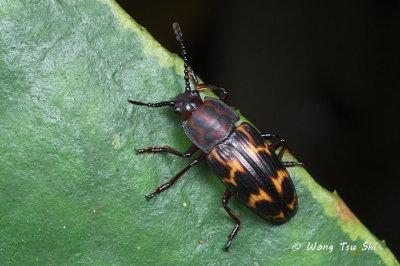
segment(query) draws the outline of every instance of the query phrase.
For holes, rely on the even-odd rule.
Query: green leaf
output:
[[[1,1],[0,7],[0,263],[17,265],[36,264],[72,264],[79,263],[102,264],[236,264],[287,265],[291,264],[344,265],[399,265],[393,255],[383,242],[372,235],[351,212],[337,194],[322,189],[300,166],[289,170],[298,192],[300,210],[291,221],[279,226],[264,221],[234,199],[229,204],[243,219],[242,227],[229,252],[221,251],[233,222],[221,206],[223,186],[205,164],[197,166],[169,190],[146,202],[144,195],[186,166],[191,160],[167,155],[136,155],[133,149],[153,145],[167,144],[182,151],[191,145],[180,126],[181,121],[170,108],[150,109],[127,103],[127,99],[150,102],[174,99],[184,88],[182,60],[159,45],[146,30],[137,24],[113,1],[78,0],[74,1]],[[307,250],[307,245],[316,243],[331,246],[334,250]],[[343,242],[356,247],[356,250],[341,250]],[[362,250],[363,243],[370,243],[375,250]],[[298,251],[291,250],[296,243],[302,245]]]

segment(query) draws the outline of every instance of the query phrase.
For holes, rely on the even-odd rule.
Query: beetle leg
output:
[[[190,70],[189,72],[189,76],[190,80],[193,84],[194,86],[198,86],[199,84],[197,77],[193,70]]]
[[[158,107],[169,106],[173,106],[175,105],[175,101],[165,101],[157,103],[146,103],[130,100],[127,101],[130,103],[136,105],[151,107]]]
[[[278,138],[278,141],[274,142],[269,145],[270,148],[275,151],[280,147],[282,147],[278,155],[278,159],[282,159],[283,155],[287,148],[287,144],[285,139],[282,138],[276,134],[270,133],[265,133],[260,135],[265,139],[270,140],[273,138]]]
[[[272,150],[276,151],[279,147],[282,147],[278,155],[278,159],[282,159],[283,155],[287,148],[287,144],[285,139],[282,138],[276,134],[270,133],[265,133],[260,135],[265,139],[270,140],[273,138],[278,138],[279,140],[270,144],[269,146]]]
[[[188,150],[183,153],[180,152],[174,149],[167,145],[161,147],[155,146],[157,147],[148,147],[144,149],[136,149],[136,153],[138,154],[143,153],[162,153],[167,152],[180,157],[189,157],[193,155],[198,149],[198,147],[193,144],[193,145],[190,146]]]
[[[190,75],[190,79],[194,85],[197,92],[198,91],[205,91],[210,90],[219,96],[219,99],[224,102],[226,102],[228,94],[227,90],[223,88],[218,87],[213,85],[199,84],[196,75],[192,69],[189,73]]]
[[[280,138],[278,135],[274,134],[267,133],[265,134],[261,134],[262,137],[266,139],[279,138],[279,140],[269,145],[270,148],[275,151],[280,147],[281,147],[281,149],[278,154],[278,158],[281,160],[282,160],[283,155],[287,148],[287,144],[285,139]],[[282,162],[285,167],[301,166],[304,165],[302,162]]]
[[[213,85],[209,85],[203,84],[201,85],[197,85],[195,89],[197,90],[195,91],[206,91],[210,90],[216,94],[218,95],[219,99],[225,103],[227,99],[228,93],[226,89],[222,88]]]
[[[278,154],[278,158],[281,159],[282,159],[283,155],[287,148],[287,144],[285,139],[279,139],[279,140],[271,144],[270,143],[270,148],[275,151],[280,147],[282,147],[281,148]]]
[[[281,139],[276,142],[272,143],[270,146],[271,149],[275,151],[280,147],[281,147],[281,149],[278,154],[278,157],[281,161],[284,154],[284,153],[287,149],[287,145],[286,141],[287,140]],[[304,165],[302,162],[282,162],[285,167],[301,166]]]
[[[145,196],[147,200],[149,200],[153,198],[156,195],[171,187],[177,181],[194,165],[195,165],[201,161],[205,158],[206,154],[203,154],[194,160],[187,166],[171,179],[167,182],[159,186],[152,191],[154,192],[150,194]]]
[[[285,167],[291,167],[298,166],[302,166],[305,164],[301,162],[282,162]]]
[[[228,251],[229,248],[233,239],[237,234],[240,229],[240,225],[242,221],[242,219],[234,212],[227,206],[228,202],[232,195],[232,192],[228,189],[227,189],[224,194],[222,200],[222,204],[224,208],[226,211],[236,223],[235,225],[228,236],[228,241],[224,248],[222,248],[226,251]]]
[[[260,135],[262,136],[262,137],[269,140],[273,138],[277,138],[281,140],[283,139],[278,135],[273,133],[265,133]]]

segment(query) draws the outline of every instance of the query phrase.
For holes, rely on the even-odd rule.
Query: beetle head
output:
[[[185,92],[177,96],[175,100],[174,108],[174,112],[179,115],[185,119],[187,119],[191,117],[191,115],[203,102],[198,92],[196,91],[185,91]]]

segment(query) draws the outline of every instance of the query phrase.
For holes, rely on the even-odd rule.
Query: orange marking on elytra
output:
[[[229,176],[228,177],[224,177],[221,179],[225,182],[230,183],[236,187],[238,187],[238,185],[235,179],[236,173],[237,172],[246,173],[245,169],[243,167],[237,159],[233,159],[230,161],[223,161],[216,152],[215,149],[213,149],[210,154],[213,157],[221,164],[229,168],[230,170]]]
[[[287,206],[292,210],[294,209],[294,206],[297,200],[296,193],[294,190],[294,197],[291,203],[290,202]]]
[[[238,187],[238,185],[235,179],[236,172],[246,173],[246,172],[238,160],[234,159],[233,160],[228,162],[227,164],[230,169],[229,177],[222,178],[224,182],[228,182],[232,184],[237,187]]]
[[[273,215],[269,216],[265,216],[265,218],[269,220],[274,219],[280,218],[284,219],[285,217],[285,216],[282,210],[280,210],[279,214],[272,216]]]
[[[250,194],[249,199],[247,204],[249,207],[256,208],[256,203],[261,201],[265,201],[272,202],[273,200],[269,194],[261,188],[259,188],[257,194],[251,193]]]
[[[279,194],[282,194],[283,190],[282,188],[282,184],[284,180],[284,179],[289,178],[287,171],[282,169],[278,169],[276,173],[277,173],[277,177],[271,177],[271,181],[272,181],[274,185],[276,190],[277,190]]]
[[[265,152],[266,153],[270,156],[271,154],[269,149],[267,143],[265,143],[265,146],[257,147],[250,145],[245,148],[247,153],[246,154],[252,157],[252,159],[256,162],[260,160],[260,158],[261,158],[259,153],[261,152]]]
[[[260,152],[264,152],[271,156],[271,152],[267,143],[265,140],[262,146],[259,146],[255,145],[254,140],[254,138],[244,129],[244,125],[240,125],[238,128],[239,131],[246,135],[249,140],[250,143],[254,145],[249,145],[247,151],[251,154],[256,158],[259,157],[258,153]]]
[[[235,179],[230,176],[229,178],[225,177],[223,178],[223,182],[225,182],[230,183],[236,187],[238,187],[238,185]]]
[[[264,143],[264,146],[257,147],[256,151],[259,152],[264,152],[268,154],[270,157],[271,155],[271,153],[268,145],[265,141]]]

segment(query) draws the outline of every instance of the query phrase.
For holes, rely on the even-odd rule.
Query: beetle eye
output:
[[[180,109],[181,108],[178,107],[174,108],[174,112],[178,114],[179,112],[180,114]]]

